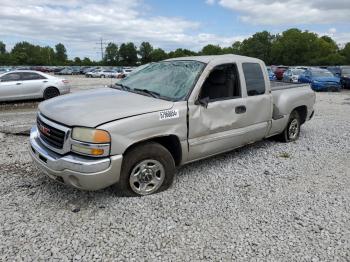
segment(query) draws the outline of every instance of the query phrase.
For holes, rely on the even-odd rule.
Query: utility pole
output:
[[[99,45],[101,54],[101,62],[104,58],[104,53],[105,45],[109,44],[107,42],[103,42],[103,38],[101,37],[99,42],[95,44]]]

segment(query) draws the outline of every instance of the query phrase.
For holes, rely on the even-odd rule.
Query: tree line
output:
[[[258,32],[243,41],[236,41],[231,46],[225,47],[221,47],[218,45],[209,44],[203,47],[200,51],[196,52],[186,49],[179,48],[171,52],[167,52],[160,48],[155,48],[148,42],[143,42],[137,47],[133,42],[123,43],[119,46],[115,43],[111,42],[106,46],[103,61],[92,61],[87,57],[82,58],[76,57],[72,60],[68,59],[65,46],[61,43],[57,44],[54,48],[47,46],[43,47],[25,42],[18,43],[8,52],[4,43],[0,41],[0,65],[79,65],[88,66],[97,65],[120,66],[133,66],[139,64],[143,64],[160,61],[169,58],[198,55],[209,55],[232,54],[242,55],[254,57],[262,59],[267,64],[302,65],[339,65],[350,64],[350,42],[346,44],[343,48],[340,48],[332,38],[328,36],[319,36],[312,32],[291,28],[279,34],[274,35],[266,31]]]

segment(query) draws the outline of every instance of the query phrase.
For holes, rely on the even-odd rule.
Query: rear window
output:
[[[265,81],[262,70],[259,64],[255,63],[243,63],[243,70],[246,83],[246,85],[248,96],[252,96],[265,94]]]

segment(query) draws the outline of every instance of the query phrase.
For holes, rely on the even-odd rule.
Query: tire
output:
[[[120,178],[117,188],[120,193],[124,196],[144,196],[160,192],[170,187],[173,181],[175,173],[175,163],[173,157],[167,149],[158,143],[151,142],[145,143],[135,147],[125,154],[123,161]]]
[[[101,75],[100,78],[105,78],[105,76],[103,75]]]
[[[45,89],[43,96],[44,100],[47,100],[60,95],[60,93],[58,89],[54,87],[49,87]]]
[[[286,142],[284,143],[296,141],[299,137],[300,133],[300,129],[301,123],[299,114],[297,111],[293,111],[290,115],[287,126],[286,127],[282,133],[276,138],[282,142]]]

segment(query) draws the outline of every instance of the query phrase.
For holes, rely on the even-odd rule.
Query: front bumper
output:
[[[324,91],[335,90],[339,91],[341,88],[340,84],[334,83],[335,84],[331,84],[319,82],[317,83],[312,83],[311,86],[314,91]]]
[[[123,156],[119,155],[98,159],[85,157],[72,154],[60,155],[46,148],[41,142],[39,138],[39,133],[35,125],[31,130],[30,135],[30,147],[29,152],[36,166],[52,179],[83,190],[98,190],[109,186],[118,182],[120,174],[121,167]]]

